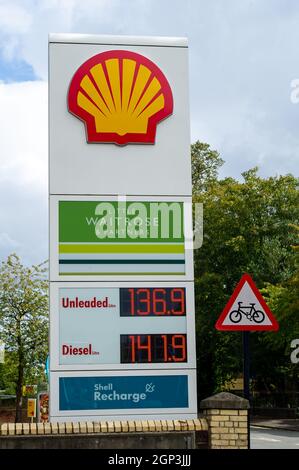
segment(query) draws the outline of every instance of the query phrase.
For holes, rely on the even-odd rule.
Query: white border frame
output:
[[[189,406],[186,408],[159,408],[125,409],[99,410],[95,415],[95,410],[73,410],[59,411],[59,377],[94,377],[92,376],[104,377],[108,376],[106,372],[82,371],[70,372],[52,372],[50,382],[51,397],[49,415],[51,421],[58,421],[62,422],[69,421],[91,421],[93,420],[98,421],[102,420],[143,419],[193,419],[197,418],[196,370],[149,371],[138,371],[138,376],[144,376],[151,375],[155,376],[176,375],[188,375],[188,398]],[[132,376],[136,375],[136,371],[109,371],[109,377]]]
[[[103,282],[104,277],[93,275],[77,276],[69,275],[59,276],[58,251],[58,246],[59,242],[58,235],[58,201],[124,201],[123,196],[74,196],[64,195],[60,196],[54,195],[50,195],[49,206],[49,214],[50,212],[49,225],[50,255],[49,262],[49,278],[51,282],[78,281],[90,281],[94,282],[98,281]],[[170,279],[170,275],[149,275],[115,275],[109,276],[109,281],[119,281],[122,283],[128,280],[133,281],[153,280],[162,281],[194,281],[193,252],[193,241],[189,240],[185,238],[185,275],[174,275]],[[189,235],[192,225],[192,197],[185,197],[145,196],[126,196],[126,201],[131,202],[137,201],[146,202],[184,202],[184,231],[185,237]]]
[[[89,44],[112,45],[139,46],[176,47],[181,47],[188,48],[188,38],[186,37],[151,36],[135,36],[113,35],[100,35],[88,34],[66,33],[49,33],[48,39],[49,43],[78,44]]]

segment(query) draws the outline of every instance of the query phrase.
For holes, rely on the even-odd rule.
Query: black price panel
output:
[[[160,287],[152,288],[120,288],[120,316],[125,317],[166,316],[186,316],[186,292],[185,288],[164,288]]]
[[[152,363],[187,362],[187,343],[186,334],[135,334],[133,335],[120,335],[121,363]]]

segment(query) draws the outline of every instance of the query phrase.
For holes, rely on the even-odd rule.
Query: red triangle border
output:
[[[279,331],[279,325],[276,319],[270,309],[267,305],[260,292],[256,286],[253,280],[249,274],[245,273],[237,285],[233,293],[221,314],[216,323],[215,328],[220,331]],[[223,325],[223,322],[228,314],[231,308],[239,294],[242,288],[247,281],[258,300],[263,309],[271,321],[272,325]]]

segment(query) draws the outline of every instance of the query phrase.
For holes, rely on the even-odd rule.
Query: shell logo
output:
[[[152,61],[141,55],[127,50],[113,50],[95,55],[82,64],[75,73],[71,81],[68,94],[68,110],[85,123],[87,143],[112,143],[123,145],[130,143],[143,143],[154,144],[157,124],[173,113],[173,100],[171,88],[166,78],[160,69]]]

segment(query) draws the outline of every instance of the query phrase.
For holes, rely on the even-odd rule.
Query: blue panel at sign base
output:
[[[71,410],[135,409],[150,408],[188,408],[188,375],[168,375],[166,376],[139,376],[97,377],[59,377],[59,407],[60,411]]]

